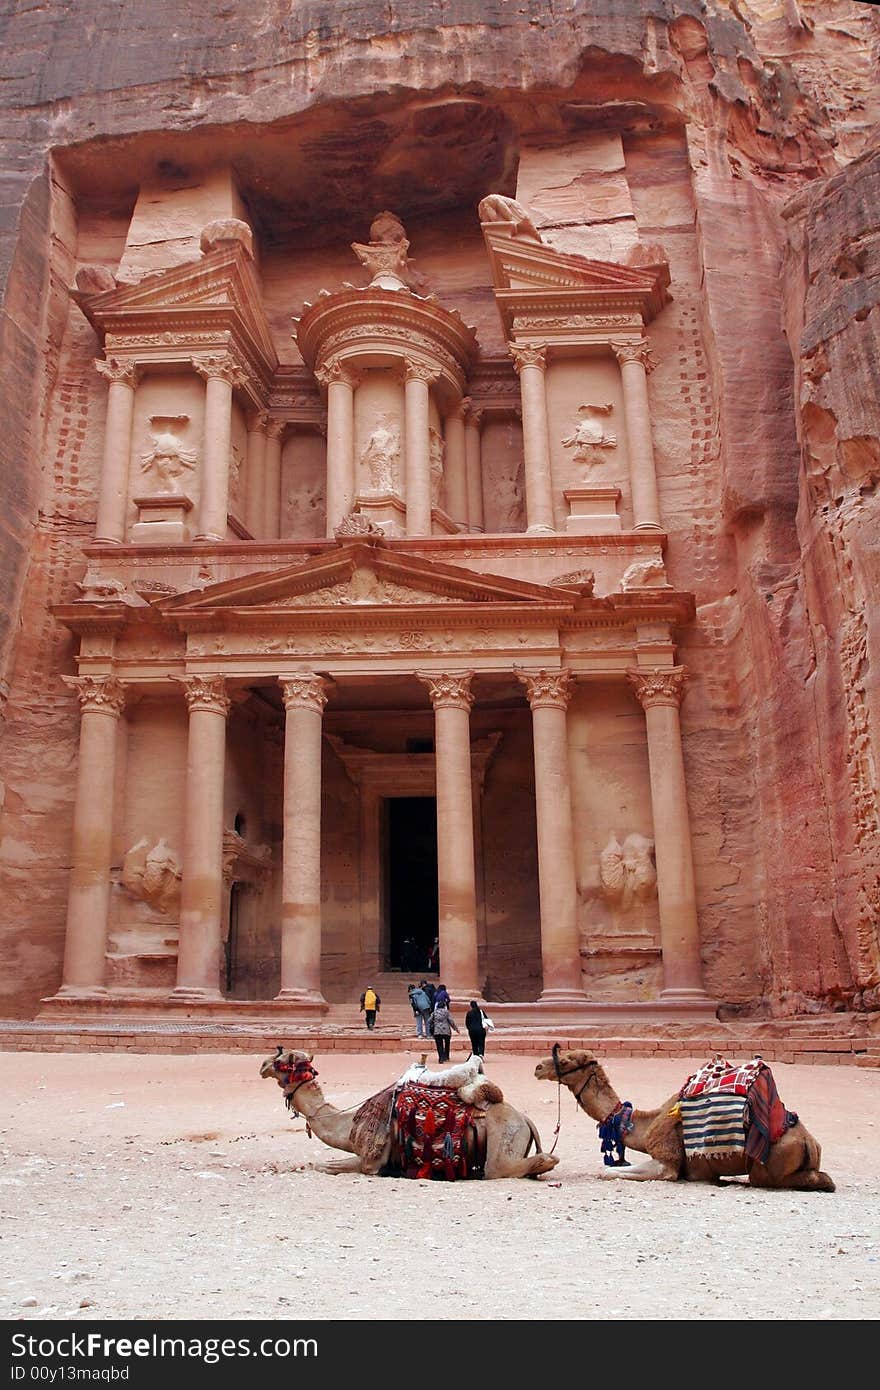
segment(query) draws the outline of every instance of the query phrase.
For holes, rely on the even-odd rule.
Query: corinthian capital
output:
[[[508,343],[508,348],[513,360],[516,372],[520,373],[524,367],[530,366],[537,367],[542,371],[546,371],[547,359],[547,349],[543,346],[516,346]]]
[[[341,357],[332,357],[321,365],[315,368],[314,374],[320,385],[327,388],[333,383],[341,383],[351,388],[355,387],[357,376]]]
[[[542,670],[535,672],[528,672],[515,668],[516,677],[526,687],[527,697],[532,709],[549,706],[566,710],[572,693],[573,681],[572,672],[567,668],[552,671]]]
[[[439,374],[436,369],[428,365],[413,361],[407,360],[405,364],[405,382],[417,380],[423,382],[429,386],[437,380]]]
[[[211,379],[220,379],[232,386],[240,384],[242,379],[242,374],[233,357],[229,353],[204,354],[193,359],[194,370],[207,381]]]
[[[246,423],[248,432],[266,433],[269,419],[268,412],[261,410],[257,410],[248,413]]]
[[[321,714],[328,698],[328,681],[314,673],[299,674],[279,677],[285,710],[299,708],[308,709]]]
[[[119,382],[134,390],[140,374],[140,370],[137,364],[128,360],[111,357],[105,360],[96,358],[94,364],[98,373],[111,384]]]
[[[631,668],[627,670],[627,675],[643,708],[647,709],[656,705],[665,705],[679,707],[683,699],[689,674],[683,665],[669,668],[639,669]]]
[[[453,674],[443,673],[416,673],[418,679],[427,686],[434,709],[445,708],[457,708],[469,711],[474,701],[474,696],[470,687],[474,672],[467,671]]]
[[[116,678],[108,676],[90,676],[78,677],[62,676],[64,683],[76,693],[80,702],[81,712],[99,713],[118,718],[124,709],[126,694],[124,687]]]
[[[618,362],[622,366],[627,363],[637,362],[643,366],[646,372],[651,372],[655,364],[650,353],[650,346],[647,338],[638,340],[612,339],[610,345]]]
[[[231,703],[226,691],[225,678],[217,675],[194,675],[186,677],[178,678],[178,683],[182,686],[189,711],[206,711],[227,716]]]
[[[276,418],[269,418],[265,429],[267,439],[276,440],[280,440],[287,429],[288,425],[288,421]]]
[[[470,396],[463,399],[463,404],[465,408],[465,423],[479,430],[483,419],[484,411],[482,407],[476,405]]]

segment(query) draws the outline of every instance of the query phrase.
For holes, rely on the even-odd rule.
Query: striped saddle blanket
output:
[[[716,1055],[688,1079],[678,1095],[686,1160],[708,1157],[733,1158],[744,1154],[747,1160],[766,1164],[771,1147],[785,1131],[797,1122],[797,1115],[786,1110],[779,1098],[771,1070],[759,1056],[738,1067]]]

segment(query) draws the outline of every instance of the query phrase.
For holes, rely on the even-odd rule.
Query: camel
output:
[[[285,1054],[279,1049],[276,1054],[265,1059],[260,1068],[261,1077],[275,1079],[284,1091],[288,1106],[306,1119],[309,1130],[330,1147],[352,1155],[349,1160],[338,1160],[327,1165],[329,1171],[392,1175],[394,1171],[390,1164],[396,1124],[389,1116],[387,1130],[381,1130],[372,1143],[355,1122],[355,1111],[339,1111],[325,1099],[312,1067],[313,1054],[301,1051],[291,1051]],[[499,1087],[479,1076],[458,1090],[462,1099],[475,1106],[474,1119],[475,1136],[471,1134],[470,1143],[485,1144],[484,1177],[488,1179],[536,1177],[556,1167],[559,1158],[542,1152],[538,1131],[530,1119],[505,1102]],[[537,1152],[528,1154],[533,1143]]]
[[[676,1181],[680,1178],[718,1182],[722,1176],[748,1175],[749,1182],[757,1187],[805,1191],[834,1192],[836,1187],[830,1176],[820,1169],[821,1147],[799,1121],[773,1144],[766,1165],[741,1156],[703,1157],[687,1166],[680,1119],[677,1118],[678,1093],[653,1110],[632,1110],[632,1128],[626,1135],[626,1147],[649,1155],[651,1161],[631,1167],[605,1167],[601,1176],[638,1180]],[[558,1043],[553,1054],[535,1066],[536,1079],[561,1082],[574,1094],[580,1107],[600,1124],[621,1108],[621,1103],[601,1064],[586,1051],[560,1051]]]

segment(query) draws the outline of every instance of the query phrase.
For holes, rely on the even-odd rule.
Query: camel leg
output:
[[[752,1185],[772,1190],[786,1190],[835,1192],[836,1186],[830,1175],[821,1170],[810,1169],[782,1175],[776,1178],[769,1176],[763,1165],[755,1164],[749,1172],[749,1180]]]
[[[657,1180],[662,1181],[678,1181],[678,1170],[674,1166],[655,1159],[651,1159],[647,1162],[638,1164],[626,1169],[614,1167],[604,1167],[599,1176],[604,1179],[615,1179],[635,1181]]]
[[[543,1153],[538,1153],[521,1159],[517,1159],[504,1155],[500,1160],[487,1158],[485,1173],[485,1179],[518,1178],[534,1178],[553,1170],[559,1162],[559,1157]]]
[[[361,1159],[356,1155],[350,1155],[345,1157],[327,1159],[324,1163],[314,1164],[315,1170],[331,1174],[352,1173],[358,1173],[362,1172]]]

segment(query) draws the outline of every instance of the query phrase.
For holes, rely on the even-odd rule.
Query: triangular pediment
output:
[[[278,614],[279,610],[298,611],[329,608],[337,610],[409,607],[416,605],[447,605],[574,604],[574,596],[551,587],[475,572],[391,550],[384,545],[358,542],[331,549],[297,566],[270,573],[257,573],[158,601],[155,608],[179,620],[204,617],[213,612],[245,611]]]
[[[135,284],[122,284],[97,294],[87,295],[74,290],[73,296],[96,329],[119,336],[142,331],[147,326],[161,329],[165,321],[174,320],[175,332],[185,332],[187,319],[202,315],[232,314],[268,365],[275,367],[277,359],[262,304],[259,286],[250,256],[239,243],[227,243],[196,260],[145,276]]]

